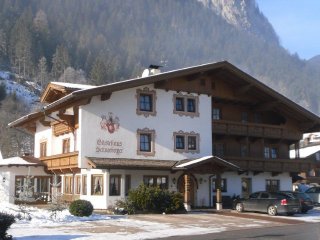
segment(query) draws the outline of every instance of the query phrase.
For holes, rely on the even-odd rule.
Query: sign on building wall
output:
[[[118,116],[114,116],[113,112],[109,112],[108,115],[101,115],[101,119],[100,123],[101,129],[102,130],[106,133],[106,137],[104,138],[98,138],[96,141],[96,153],[112,153],[119,154],[123,153],[123,142],[115,139],[113,138],[114,134],[114,133],[118,131],[120,126],[120,120]]]

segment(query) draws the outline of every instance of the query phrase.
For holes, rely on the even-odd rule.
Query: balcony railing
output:
[[[213,120],[213,125],[212,129],[213,133],[220,134],[241,135],[239,136],[258,137],[266,138],[281,139],[285,139],[297,141],[301,139],[302,135],[301,133],[289,130],[283,127],[271,125],[262,124],[248,123],[237,122],[221,120]]]
[[[43,157],[40,157],[40,160],[47,166],[48,170],[52,171],[56,170],[65,171],[76,169],[78,168],[78,152],[73,152],[69,153],[61,154]]]
[[[262,172],[305,172],[310,170],[314,167],[315,161],[308,159],[266,159],[262,158],[242,157],[222,157],[226,160],[238,166],[244,170]]]

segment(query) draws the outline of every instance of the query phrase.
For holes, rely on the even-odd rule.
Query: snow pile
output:
[[[72,223],[88,221],[92,221],[107,220],[111,219],[111,216],[106,215],[94,214],[88,217],[77,217],[70,214],[68,209],[58,212],[54,218],[52,211],[46,209],[42,209],[30,206],[23,206],[24,211],[22,212],[19,205],[15,205],[7,203],[1,203],[0,208],[0,212],[8,213],[15,216],[19,215],[23,217],[20,220],[16,218],[16,224],[27,224],[36,227],[47,226],[60,225],[64,223]],[[31,218],[31,220],[26,220],[26,215],[29,215]]]

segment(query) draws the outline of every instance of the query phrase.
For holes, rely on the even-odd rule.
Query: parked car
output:
[[[316,187],[312,187],[306,190],[305,193],[307,193],[312,199],[314,203],[315,204],[319,204],[320,202],[320,186],[314,186]]]
[[[283,214],[292,215],[296,213],[300,212],[300,200],[282,192],[274,192],[260,191],[251,194],[248,199],[241,199],[235,200],[235,209],[239,212],[247,211],[260,212],[265,212],[273,216],[279,214]]]
[[[312,198],[306,193],[302,192],[292,191],[284,191],[284,193],[291,195],[294,197],[299,199],[300,200],[301,208],[301,212],[303,213],[307,213],[307,211],[312,210],[314,206]]]

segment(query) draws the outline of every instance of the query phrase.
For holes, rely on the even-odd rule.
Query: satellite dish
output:
[[[148,77],[150,73],[149,69],[145,69],[142,74],[142,77]]]

